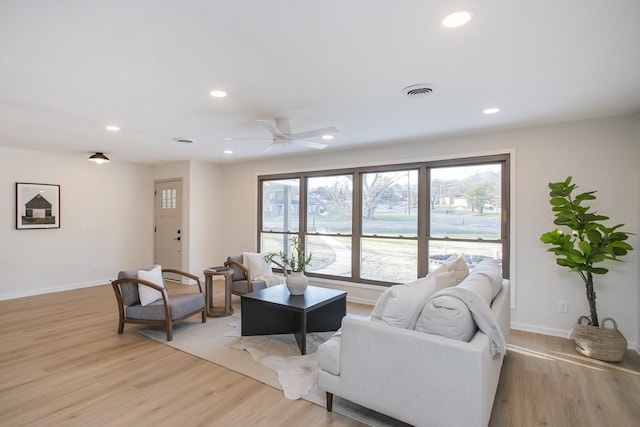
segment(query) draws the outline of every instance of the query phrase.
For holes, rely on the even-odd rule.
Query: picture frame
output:
[[[28,183],[24,183],[16,182],[16,229],[41,229],[60,228],[60,185],[50,184]]]

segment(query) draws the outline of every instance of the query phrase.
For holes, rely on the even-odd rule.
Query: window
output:
[[[329,176],[308,177],[306,181],[306,198],[307,204],[305,249],[309,253],[313,254],[312,263],[308,271],[318,274],[350,278],[352,274],[351,266],[353,218],[353,174],[341,174]]]
[[[428,249],[429,257],[429,270],[434,269],[452,254],[462,254],[470,268],[486,258],[496,259],[501,264],[503,260],[503,247],[506,243],[503,238],[502,221],[503,206],[502,199],[502,163],[484,163],[467,166],[451,166],[435,167],[430,169],[430,196]]]
[[[161,189],[161,209],[176,209],[177,205],[177,194],[176,189]]]
[[[497,259],[502,265],[504,277],[509,277],[508,255],[509,251],[509,155],[482,157],[402,165],[382,166],[259,177],[259,239],[261,252],[290,251],[291,236],[299,236],[313,259],[307,273],[312,277],[322,277],[373,284],[390,284],[407,282],[423,276],[454,254],[462,254],[471,268],[485,258]]]
[[[261,252],[270,252],[289,251],[290,235],[296,235],[299,229],[300,219],[300,179],[296,178],[289,179],[265,180],[260,182],[261,186],[261,242]]]
[[[385,282],[407,282],[416,278],[418,263],[417,241],[418,233],[418,170],[400,170],[384,172],[366,172],[361,174],[361,217],[362,233],[360,237],[360,278]],[[393,254],[391,263],[389,254]]]

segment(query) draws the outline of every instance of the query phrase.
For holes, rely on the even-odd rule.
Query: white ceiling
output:
[[[326,150],[413,140],[639,112],[640,99],[640,0],[512,0],[508,1],[368,0],[186,0],[182,1],[156,0],[1,0],[0,9],[0,145],[60,153],[90,154],[102,150],[113,160],[149,163],[193,159],[222,162],[294,153],[315,154],[313,149],[291,146],[264,152],[270,140],[228,140],[224,137],[257,138],[270,136],[255,119],[289,116],[293,133],[335,125],[340,131]],[[473,20],[463,28],[447,29],[440,22],[447,13],[463,8],[474,10]],[[401,94],[404,87],[420,83],[432,83],[434,94],[413,100]],[[216,100],[207,93],[213,89],[226,89],[228,97]],[[501,112],[491,116],[481,114],[489,106],[501,107]],[[121,132],[111,133],[104,129],[107,124],[118,124]],[[174,143],[175,136],[193,139],[193,144]]]

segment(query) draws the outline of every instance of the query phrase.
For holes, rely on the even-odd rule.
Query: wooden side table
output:
[[[233,270],[231,269],[220,271],[208,269],[204,270],[205,280],[205,310],[208,317],[223,317],[232,315],[234,311],[231,302],[231,278],[233,274]],[[220,276],[220,275],[224,276],[225,286],[225,302],[224,307],[214,307],[213,300],[213,276]]]

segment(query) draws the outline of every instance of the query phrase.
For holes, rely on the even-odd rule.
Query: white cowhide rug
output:
[[[237,333],[239,340],[231,346],[238,350],[246,350],[252,357],[254,361],[274,371],[277,375],[284,394],[288,399],[295,400],[307,396],[317,383],[319,367],[317,363],[316,354],[316,347],[331,337],[334,332],[315,333],[307,334],[307,354],[302,356],[293,334],[279,335],[240,337],[240,323],[235,321],[228,324],[236,329],[231,333]],[[227,336],[232,335],[228,332]]]

